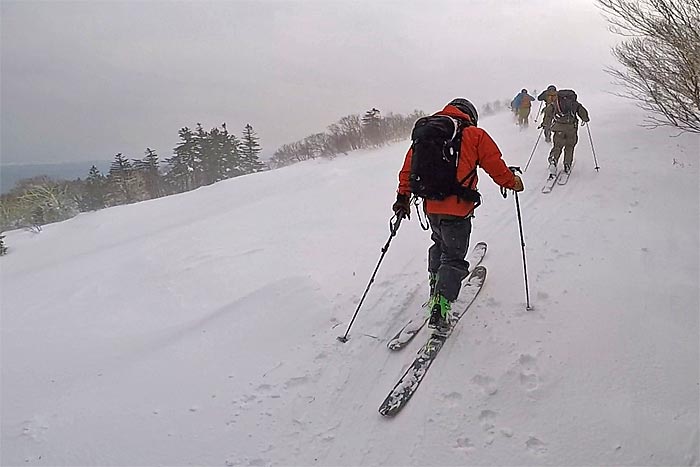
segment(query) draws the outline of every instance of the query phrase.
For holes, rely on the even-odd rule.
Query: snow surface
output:
[[[471,243],[488,241],[488,278],[470,313],[463,317],[412,400],[395,419],[383,419],[376,411],[425,339],[425,329],[404,351],[388,352],[385,341],[419,312],[427,294],[426,251],[430,239],[415,219],[402,224],[345,344],[335,339],[344,333],[386,241],[398,174],[407,143],[237,178],[184,194],[85,214],[44,228],[40,235],[20,230],[6,234],[11,253],[0,259],[2,286],[2,465],[699,465],[699,230],[698,136],[639,128],[642,116],[632,104],[604,94],[583,99],[592,116],[591,129],[601,170],[596,173],[585,127],[580,129],[576,169],[568,184],[542,195],[548,145],[541,140],[520,194],[533,311],[526,311],[521,254],[514,198],[503,199],[487,175],[480,171],[484,202],[475,219]],[[507,113],[483,119],[481,124],[497,141],[510,165],[525,165],[537,136],[535,127],[519,133]]]

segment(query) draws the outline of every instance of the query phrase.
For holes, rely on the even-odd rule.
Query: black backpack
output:
[[[557,99],[555,107],[555,122],[565,124],[579,123],[576,116],[576,112],[578,108],[577,95],[573,90],[559,90],[557,93]]]
[[[442,200],[452,195],[456,195],[465,200],[480,203],[480,196],[477,191],[462,186],[465,181],[476,174],[476,168],[461,181],[457,181],[457,169],[463,129],[472,123],[468,121],[441,115],[421,117],[416,122],[412,131],[412,148],[411,171],[409,179],[411,192],[415,195],[425,199]]]

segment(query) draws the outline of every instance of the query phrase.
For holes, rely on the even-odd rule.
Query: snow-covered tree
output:
[[[241,165],[244,173],[250,173],[262,171],[265,165],[259,160],[259,155],[262,149],[259,143],[259,137],[250,124],[246,124],[243,131],[243,135],[240,143]]]

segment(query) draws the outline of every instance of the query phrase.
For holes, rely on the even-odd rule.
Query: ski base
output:
[[[487,269],[483,266],[477,266],[470,275],[462,291],[466,296],[466,305],[463,301],[460,307],[462,311],[453,315],[449,331],[444,335],[433,333],[428,339],[426,343],[419,351],[415,359],[379,407],[379,413],[386,417],[393,417],[405,406],[417,389],[435,358],[454,329],[461,317],[466,314],[469,307],[473,302],[481,289],[485,280]]]

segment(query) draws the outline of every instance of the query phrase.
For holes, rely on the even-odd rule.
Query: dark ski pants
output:
[[[564,154],[564,165],[571,167],[573,162],[574,148],[578,141],[577,128],[573,128],[562,131],[555,131],[553,137],[553,147],[550,152],[549,158],[549,162],[557,166],[557,164],[563,148]]]
[[[456,301],[460,290],[462,280],[469,274],[469,264],[465,259],[467,252],[471,231],[471,217],[463,217],[435,214],[428,214],[432,232],[431,238],[434,242],[428,251],[428,272],[437,274],[436,291],[440,293],[449,301]]]

